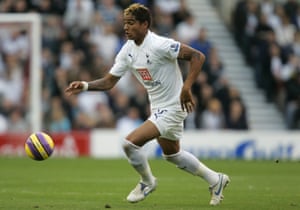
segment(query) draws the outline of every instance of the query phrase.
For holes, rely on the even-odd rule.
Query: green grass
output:
[[[104,205],[110,205],[110,209],[125,210],[194,210],[198,209],[247,210],[293,210],[300,209],[300,162],[294,162],[254,161],[219,160],[204,160],[203,162],[213,169],[224,171],[231,177],[231,182],[224,193],[225,199],[220,206],[212,207],[208,205],[209,200],[208,185],[202,180],[179,170],[171,164],[163,160],[150,160],[154,174],[158,177],[158,189],[142,202],[135,204],[126,203],[125,198],[128,193],[136,184],[138,180],[138,176],[125,159],[115,160],[105,160],[85,158],[67,159],[53,158],[40,162],[34,161],[28,158],[8,158],[0,157],[0,210],[29,210],[33,209],[50,210],[94,210],[107,209]]]

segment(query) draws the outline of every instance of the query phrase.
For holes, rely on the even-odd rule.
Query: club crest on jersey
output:
[[[151,81],[152,79],[152,78],[148,70],[149,69],[144,68],[142,69],[137,69],[137,71],[140,75],[143,80],[146,81]]]
[[[149,54],[146,54],[147,64],[152,64],[152,63],[149,58]]]

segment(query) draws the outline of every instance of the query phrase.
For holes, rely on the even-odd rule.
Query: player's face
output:
[[[124,17],[124,29],[126,37],[131,40],[134,40],[137,45],[140,45],[143,41],[146,34],[148,30],[147,26],[147,22],[142,23],[136,20],[133,16],[129,14],[125,14]]]

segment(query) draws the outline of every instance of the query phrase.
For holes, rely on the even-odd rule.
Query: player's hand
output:
[[[193,112],[195,106],[195,102],[194,102],[192,94],[190,88],[187,88],[183,87],[181,92],[180,99],[181,103],[181,107],[183,111],[187,111],[189,113]]]
[[[75,81],[71,83],[70,84],[65,90],[65,92],[68,96],[69,95],[77,94],[83,91],[84,86],[82,82],[80,81]]]

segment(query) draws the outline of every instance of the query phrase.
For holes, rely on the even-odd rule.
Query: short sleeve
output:
[[[178,57],[180,46],[180,42],[176,41],[172,39],[167,38],[165,39],[164,39],[159,47],[161,53],[163,53],[167,58],[172,59],[176,59]]]
[[[124,46],[119,52],[116,57],[113,65],[111,69],[110,68],[110,73],[115,76],[120,77],[122,77],[126,72],[129,68],[128,67],[128,63],[127,61],[126,50]]]

